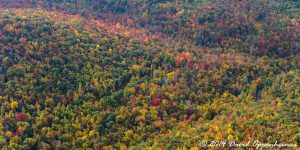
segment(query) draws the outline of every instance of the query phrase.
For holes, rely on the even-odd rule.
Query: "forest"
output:
[[[297,147],[283,147],[287,149],[298,149],[300,144],[300,2],[296,0],[0,0],[0,149],[33,150],[87,149],[106,150],[120,149],[125,150],[137,149],[196,150],[203,149],[200,141],[232,141],[239,143],[259,141],[263,143],[291,143]],[[227,145],[223,147],[205,147],[205,149],[229,149],[233,148],[254,149],[256,147],[231,147]]]

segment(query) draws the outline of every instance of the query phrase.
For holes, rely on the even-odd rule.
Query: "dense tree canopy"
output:
[[[110,0],[18,0],[12,1],[0,0],[0,147],[16,149],[73,149],[77,148],[110,149],[149,149],[197,149],[200,140],[231,140],[242,142],[257,140],[270,143],[276,141],[299,144],[300,140],[299,116],[300,100],[300,86],[299,1],[264,1],[192,0],[181,1],[177,0],[142,1]]]

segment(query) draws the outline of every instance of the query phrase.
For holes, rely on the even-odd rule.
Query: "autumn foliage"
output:
[[[151,105],[157,106],[158,105],[162,102],[161,101],[159,98],[154,98],[156,99],[151,100]]]
[[[37,0],[0,0],[0,148],[9,149],[194,149],[200,149],[199,142],[203,140],[211,141],[218,140],[234,141],[240,143],[258,140],[265,143],[283,142],[288,143],[300,143],[299,115],[300,81],[299,8],[296,1],[262,0],[188,0],[157,1],[151,0],[138,1],[94,0],[59,1]]]
[[[15,118],[17,122],[20,121],[25,121],[28,117],[29,116],[25,113],[17,113],[15,117]]]

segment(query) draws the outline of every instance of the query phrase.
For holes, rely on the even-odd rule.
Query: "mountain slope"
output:
[[[295,52],[285,57],[259,57],[235,51],[233,48],[223,52],[217,47],[209,47],[205,48],[194,45],[189,38],[169,38],[161,32],[154,34],[147,28],[136,28],[132,26],[85,18],[79,15],[69,15],[58,11],[32,8],[9,8],[0,10],[0,105],[1,109],[0,126],[0,147],[23,149],[49,149],[60,148],[64,149],[87,148],[115,148],[120,149],[126,147],[137,149],[168,149],[197,147],[201,140],[234,140],[238,142],[244,142],[258,140],[265,143],[271,143],[277,141],[288,143],[299,143],[299,120],[300,76],[299,53]],[[278,33],[282,34],[281,30],[274,28]]]
[[[243,0],[239,1],[233,0],[191,0],[187,1],[175,0],[152,1],[147,0],[137,1],[118,1],[102,0],[98,1],[90,0],[62,1],[53,1],[43,0],[39,1],[21,0],[17,0],[13,2],[8,2],[0,0],[9,7],[41,7],[73,14],[79,14],[93,18],[108,20],[113,23],[120,22],[129,26],[144,27],[154,33],[159,32],[171,37],[172,39],[182,43],[181,46],[187,43],[202,47],[213,48],[218,52],[228,52],[241,53],[245,55],[262,56],[267,56],[280,58],[289,56],[300,52],[299,38],[299,10],[300,2],[291,0],[286,1],[280,0],[264,1],[266,0]]]

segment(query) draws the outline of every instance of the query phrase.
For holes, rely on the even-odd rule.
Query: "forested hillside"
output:
[[[300,144],[300,28],[300,3],[295,0],[217,0],[115,0],[0,0],[0,148],[9,149],[125,149],[200,149],[199,143],[204,140],[211,141],[215,140],[232,141],[239,143],[258,140],[263,143],[272,143],[276,142]]]

